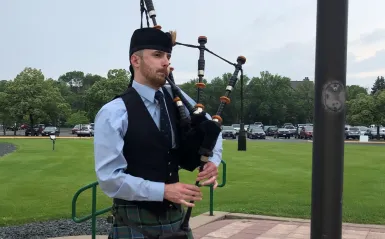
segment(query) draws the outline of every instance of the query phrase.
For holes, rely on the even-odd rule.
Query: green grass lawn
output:
[[[55,151],[52,151],[51,140],[13,139],[0,139],[0,142],[10,142],[16,144],[18,148],[16,152],[0,158],[0,225],[7,225],[52,219],[71,217],[71,205],[72,197],[79,188],[95,181],[92,139],[57,139]],[[222,188],[218,188],[215,192],[214,203],[214,210],[291,217],[309,218],[311,202],[311,177],[312,143],[281,143],[254,141],[248,141],[248,147],[246,152],[237,152],[237,141],[224,141],[223,159],[227,162],[227,184]],[[384,146],[345,145],[345,165],[343,211],[343,221],[348,222],[385,224],[385,159]],[[91,207],[91,189],[80,196],[78,202],[78,217],[88,215]],[[193,210],[193,215],[209,211],[209,188],[203,188],[204,200],[198,203]],[[111,202],[99,189],[98,210],[110,206]],[[182,172],[181,182],[194,183],[196,173]]]

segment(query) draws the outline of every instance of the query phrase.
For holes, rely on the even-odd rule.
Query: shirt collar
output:
[[[139,95],[143,97],[149,101],[154,103],[155,101],[155,94],[157,90],[154,89],[148,86],[142,84],[134,80],[132,84],[132,87],[137,91]],[[162,87],[158,89],[163,93]]]

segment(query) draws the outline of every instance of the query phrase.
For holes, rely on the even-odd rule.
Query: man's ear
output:
[[[134,68],[135,68],[139,67],[140,61],[141,60],[140,57],[134,54],[130,57],[131,66],[132,64]]]

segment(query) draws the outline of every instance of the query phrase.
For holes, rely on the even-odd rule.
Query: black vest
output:
[[[133,176],[142,178],[146,180],[157,182],[163,182],[169,184],[179,182],[177,149],[170,149],[167,143],[165,136],[162,134],[149,113],[141,97],[134,88],[130,87],[123,94],[115,97],[116,98],[121,97],[126,107],[128,116],[128,127],[124,139],[123,154],[127,162],[127,168],[124,172]],[[163,92],[173,131],[176,145],[178,148],[180,136],[177,125],[179,120],[177,109],[168,91],[163,87]],[[135,201],[129,202],[123,200],[115,199],[122,203],[136,204],[151,210],[166,209],[167,207],[178,206],[166,200],[162,202]]]

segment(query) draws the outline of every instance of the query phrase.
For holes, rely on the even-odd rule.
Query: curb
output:
[[[271,216],[255,215],[251,214],[233,213],[228,213],[225,215],[225,219],[236,219],[257,220],[268,220],[273,221],[292,222],[309,223],[312,222],[308,219],[293,218],[277,217]],[[343,226],[355,227],[360,228],[381,229],[385,229],[385,225],[365,224],[344,223],[343,222]]]
[[[190,225],[191,229],[195,229],[210,223],[221,220],[227,220],[227,219],[231,220],[237,219],[242,220],[259,220],[274,221],[289,222],[310,223],[309,219],[292,218],[280,217],[268,216],[248,214],[236,213],[232,213],[220,211],[214,211],[212,216],[209,215],[209,212],[207,212],[191,218],[190,221]],[[381,229],[385,229],[385,225],[362,224],[344,223],[343,222],[343,226],[359,228]],[[50,239],[89,239],[92,235],[84,235],[82,236],[71,236],[65,237],[47,238]],[[96,235],[96,239],[107,239],[108,235]]]
[[[204,213],[194,217],[190,219],[190,227],[191,229],[195,229],[204,225],[220,220],[223,220],[231,213],[227,212],[217,211],[213,211],[214,216],[210,216],[209,212]]]
[[[375,141],[362,142],[358,141],[344,141],[345,144],[351,144],[349,143],[354,144],[385,144],[385,141],[381,142]],[[307,140],[307,142],[311,143],[314,141],[312,140]]]

